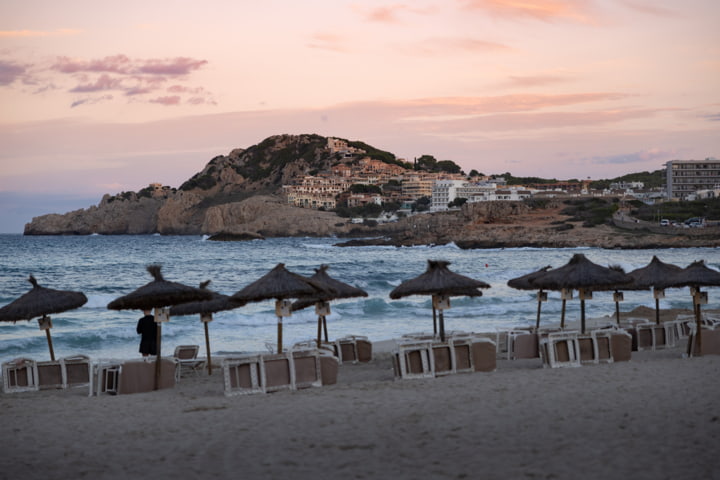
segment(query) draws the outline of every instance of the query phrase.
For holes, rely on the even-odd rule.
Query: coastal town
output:
[[[293,206],[330,211],[342,207],[355,208],[370,205],[387,206],[403,215],[424,211],[437,212],[458,208],[465,203],[496,201],[520,201],[531,198],[565,198],[583,196],[634,198],[647,203],[714,198],[720,197],[720,160],[713,158],[701,160],[672,160],[665,164],[665,185],[658,187],[646,187],[643,182],[615,182],[602,189],[592,188],[590,179],[556,182],[530,183],[523,185],[508,185],[505,177],[483,175],[474,170],[467,175],[460,171],[429,171],[412,167],[417,163],[406,163],[407,167],[372,158],[364,150],[351,146],[343,139],[329,138],[327,147],[332,154],[353,161],[334,165],[328,170],[296,177],[292,183],[283,185],[282,190],[287,203]],[[396,217],[386,216],[390,220]]]

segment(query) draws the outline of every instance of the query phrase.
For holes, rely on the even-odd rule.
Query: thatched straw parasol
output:
[[[364,297],[368,296],[367,292],[361,289],[340,281],[328,275],[327,270],[330,266],[322,264],[309,279],[323,286],[329,293],[312,298],[310,297],[297,300],[292,304],[292,310],[297,311],[312,305],[316,305],[316,311],[318,314],[317,345],[321,346],[322,336],[321,334],[324,329],[325,341],[328,342],[328,336],[326,320],[326,315],[329,314],[329,307],[326,302],[330,300],[347,298]]]
[[[278,318],[277,330],[278,338],[278,353],[282,351],[282,316],[290,316],[291,312],[290,304],[283,301],[292,298],[315,297],[328,293],[322,286],[307,278],[289,271],[285,268],[284,264],[280,263],[261,278],[241,289],[230,297],[234,300],[242,302],[256,302],[271,299],[276,299],[276,314]]]
[[[700,305],[707,302],[707,292],[701,292],[701,288],[705,286],[720,286],[720,272],[709,268],[705,264],[703,260],[692,262],[689,266],[680,271],[669,283],[666,287],[682,287],[686,286],[691,287],[691,293],[693,297],[694,310],[696,319],[696,340],[699,352],[702,352],[702,328],[701,309]],[[691,343],[688,346],[689,354],[691,351]]]
[[[551,267],[549,265],[538,270],[522,276],[514,278],[508,281],[507,285],[513,288],[521,290],[538,290],[538,296],[537,294],[538,303],[536,323],[536,328],[539,328],[541,312],[541,305],[544,300],[543,289],[539,289],[530,283],[530,281],[546,273]]]
[[[212,296],[210,300],[190,302],[176,305],[170,308],[170,316],[180,316],[200,314],[200,319],[204,326],[208,374],[212,375],[212,366],[208,324],[212,319],[212,314],[221,311],[230,310],[245,305],[245,303],[233,300],[228,296],[206,289],[210,283],[210,279],[200,284],[200,289],[208,291]]]
[[[684,269],[675,265],[662,262],[657,256],[653,256],[651,262],[644,267],[639,268],[628,273],[629,276],[634,278],[630,288],[641,290],[652,288],[655,300],[656,324],[660,324],[660,316],[659,299],[664,297],[664,289],[669,287],[673,278],[674,278]]]
[[[114,300],[107,305],[108,310],[145,310],[156,309],[193,301],[209,300],[213,297],[210,292],[178,283],[165,280],[162,275],[160,265],[148,265],[146,270],[153,276],[154,280],[130,293]],[[159,312],[156,310],[157,340],[156,375],[154,388],[158,389],[161,371],[160,367],[161,349],[161,335],[162,331]]]
[[[55,359],[50,330],[52,326],[51,319],[46,315],[54,313],[59,313],[78,308],[87,302],[87,297],[81,292],[56,290],[43,287],[38,284],[34,276],[30,275],[28,280],[32,285],[32,289],[15,300],[0,309],[0,321],[7,321],[30,320],[39,316],[38,323],[41,329],[45,330],[51,359]]]
[[[490,288],[490,285],[482,281],[451,272],[448,267],[451,262],[428,260],[428,266],[426,271],[417,277],[403,282],[397,287],[391,291],[389,295],[392,300],[412,295],[431,295],[433,299],[433,308],[439,309],[440,337],[441,341],[445,340],[443,306],[442,297],[459,296],[481,296],[482,292],[477,289],[482,288]]]
[[[593,263],[582,254],[575,254],[567,264],[529,281],[534,287],[552,290],[559,290],[578,289],[581,302],[581,331],[585,334],[585,298],[590,296],[593,290],[599,290],[605,287],[611,287],[630,283],[632,278],[621,272]]]

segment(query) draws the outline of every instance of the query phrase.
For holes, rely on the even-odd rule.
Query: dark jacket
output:
[[[157,355],[157,327],[153,315],[146,315],[138,320],[136,331],[141,335],[141,339],[139,348],[139,352],[142,354]]]

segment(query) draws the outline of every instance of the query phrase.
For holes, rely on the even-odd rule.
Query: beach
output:
[[[123,478],[383,478],[406,479],[429,478],[598,478],[662,479],[667,478],[720,478],[720,467],[715,450],[720,434],[720,384],[720,355],[682,358],[683,346],[663,350],[634,352],[631,361],[569,368],[543,369],[540,359],[498,360],[496,371],[452,375],[435,379],[394,380],[389,350],[392,342],[375,342],[372,362],[340,365],[337,384],[301,390],[232,397],[224,396],[222,370],[183,377],[174,389],[128,395],[88,397],[86,388],[7,394],[0,395],[2,417],[0,432],[6,443],[0,462],[0,477],[10,479]]]

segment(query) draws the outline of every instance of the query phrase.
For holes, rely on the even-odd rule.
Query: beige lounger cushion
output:
[[[496,370],[496,347],[494,343],[490,342],[474,342],[472,345],[473,362],[477,373],[479,371],[488,372]]]
[[[118,384],[118,394],[127,394],[153,391],[155,386],[155,372],[156,366],[155,361],[150,361],[139,360],[135,361],[128,361],[123,363]],[[172,388],[175,386],[175,364],[173,360],[169,359],[161,359],[161,375],[159,389]]]

